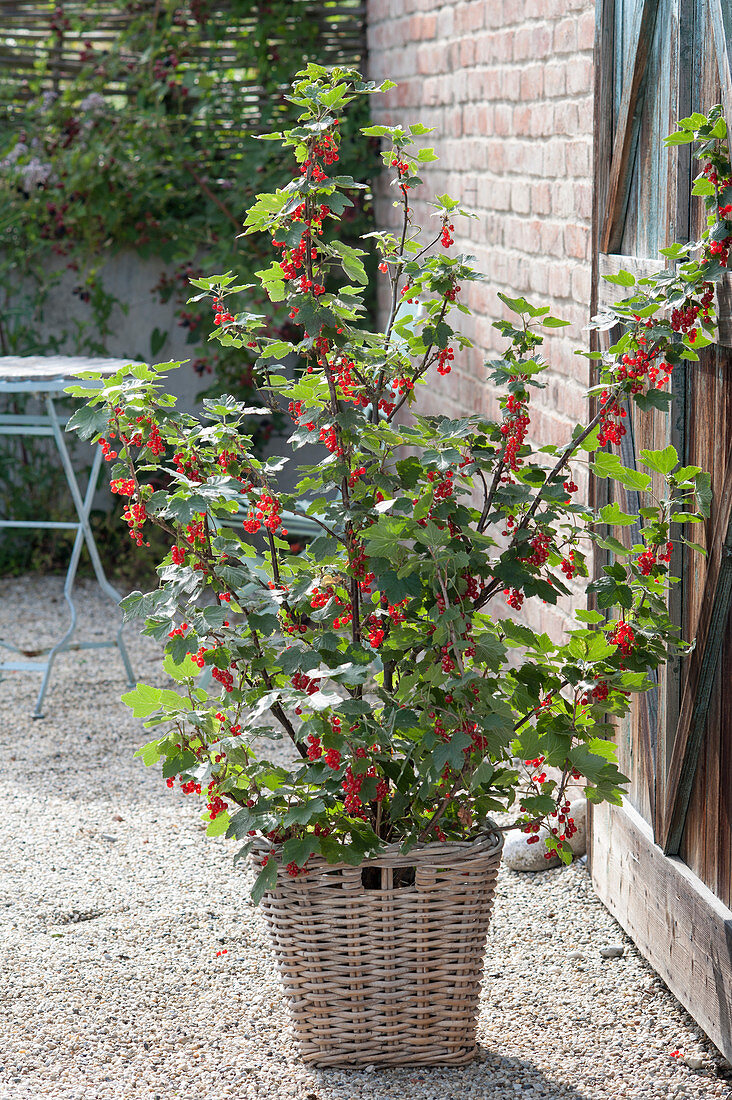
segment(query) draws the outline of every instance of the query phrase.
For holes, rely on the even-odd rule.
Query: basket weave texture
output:
[[[503,844],[502,834],[492,831],[471,841],[426,844],[402,855],[397,844],[357,867],[328,863],[319,857],[311,858],[307,873],[292,879],[280,868],[276,889],[263,897],[262,907],[269,928],[296,1038],[304,1061],[321,1066],[352,1064],[401,1065],[462,1064],[476,1055],[476,1020],[485,945]],[[251,857],[260,860],[270,846],[257,844]]]

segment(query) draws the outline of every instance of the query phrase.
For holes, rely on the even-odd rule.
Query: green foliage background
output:
[[[185,330],[192,363],[206,395],[228,392],[250,401],[253,359],[249,351],[207,342],[212,327],[209,303],[187,305],[190,276],[216,271],[252,272],[270,261],[257,238],[240,236],[244,214],[256,193],[273,189],[283,176],[285,154],[278,144],[259,140],[256,136],[292,122],[294,114],[285,94],[293,73],[310,59],[352,65],[362,63],[353,29],[361,7],[358,2],[316,3],[311,0],[132,0],[118,5],[121,21],[111,38],[103,35],[111,6],[69,2],[49,6],[49,40],[39,48],[33,76],[17,83],[0,82],[0,252],[0,354],[107,354],[114,308],[129,309],[108,292],[100,273],[103,264],[124,251],[164,260],[166,269],[156,289],[161,303],[173,301],[178,322]],[[61,472],[40,445],[0,439],[0,517],[45,513],[45,501],[66,498]],[[27,569],[30,561],[46,569],[61,565],[67,556],[64,540],[25,532],[0,541],[0,573]],[[76,274],[75,293],[87,317],[47,336],[43,313],[69,269]],[[353,138],[368,120],[365,105],[344,120],[341,170],[366,183],[377,164]],[[371,205],[369,189],[354,194],[355,207],[347,212],[346,236],[356,238],[370,227]],[[271,312],[283,340],[291,336],[286,313],[259,292],[250,306]],[[146,353],[155,362],[169,334],[155,327]],[[273,425],[255,428],[261,445]],[[138,344],[123,353],[134,357],[146,350]]]

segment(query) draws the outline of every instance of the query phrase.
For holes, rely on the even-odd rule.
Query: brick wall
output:
[[[455,249],[475,255],[488,282],[473,285],[465,299],[475,312],[463,329],[477,345],[469,352],[457,353],[452,373],[422,391],[421,409],[456,414],[479,409],[494,415],[497,406],[485,381],[484,359],[501,348],[501,339],[490,323],[507,313],[496,293],[521,294],[570,322],[572,326],[546,338],[545,353],[551,365],[547,389],[534,396],[533,431],[541,440],[564,440],[585,411],[584,392],[588,378],[587,360],[572,354],[576,347],[586,347],[590,292],[592,167],[592,53],[595,17],[593,0],[399,0],[368,0],[370,77],[393,79],[399,86],[373,101],[374,122],[420,122],[436,128],[424,141],[434,146],[441,160],[423,169],[424,193],[447,192],[478,213],[478,221],[456,220]],[[382,226],[394,223],[393,190],[377,189],[377,217]],[[558,627],[557,613],[548,607],[538,616],[543,629]],[[426,205],[416,193],[413,204],[418,222],[430,224]]]

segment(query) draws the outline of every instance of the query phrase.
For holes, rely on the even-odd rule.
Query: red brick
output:
[[[577,36],[578,24],[575,16],[559,21],[554,28],[553,46],[555,53],[571,53],[577,50]]]
[[[485,8],[492,5],[487,5],[483,3],[465,2],[456,5],[455,18],[455,34],[472,34],[483,27],[485,23]],[[499,0],[496,0],[496,6],[500,8]]]
[[[594,68],[592,57],[580,57],[567,66],[567,93],[574,96],[586,94],[592,89]]]
[[[519,100],[520,94],[521,70],[517,68],[503,70],[501,82],[502,93],[501,98],[515,102]]]
[[[408,43],[420,41],[434,40],[437,36],[437,19],[435,15],[423,13],[414,15],[409,21],[409,28],[404,40]]]
[[[530,137],[534,135],[534,124],[532,108],[528,105],[522,104],[513,108],[511,123],[511,131],[514,135]]]
[[[591,171],[591,157],[592,149],[589,137],[587,140],[568,143],[566,149],[566,163],[568,173],[573,176],[578,176],[589,179]]]
[[[576,136],[578,132],[579,122],[579,115],[577,106],[575,102],[571,100],[566,100],[555,104],[553,113],[554,131],[554,135],[561,135]]]
[[[531,209],[531,192],[528,184],[517,184],[511,188],[511,211],[522,214],[528,214]]]
[[[512,108],[504,104],[500,104],[495,107],[494,111],[493,132],[499,136],[505,136],[512,132],[513,114]]]
[[[463,67],[470,67],[474,65],[476,53],[475,39],[471,37],[467,37],[459,41],[459,45],[460,53],[459,52],[460,64]]]
[[[590,279],[591,172],[594,0],[400,0],[368,0],[370,68],[373,78],[397,77],[400,87],[371,101],[375,120],[420,121],[438,128],[425,142],[434,145],[441,161],[423,169],[425,184],[412,199],[416,223],[432,229],[427,202],[435,190],[455,195],[478,214],[477,220],[457,222],[456,250],[473,254],[487,282],[467,285],[462,298],[475,313],[460,320],[461,328],[476,346],[461,353],[452,374],[424,388],[424,411],[458,413],[479,409],[492,417],[499,415],[495,393],[485,382],[484,358],[500,355],[506,343],[491,323],[507,313],[496,293],[523,294],[572,323],[569,329],[547,334],[544,351],[550,364],[547,389],[534,395],[532,429],[537,440],[566,440],[573,424],[584,415],[588,365],[574,350],[586,346]],[[381,223],[397,228],[398,212],[392,208],[393,191],[376,182],[375,201]],[[566,600],[561,607],[538,607],[532,621],[554,631],[566,621]],[[584,490],[586,478],[577,471],[575,478]]]
[[[594,10],[589,10],[581,14],[578,21],[577,40],[578,49],[583,50],[592,50],[594,46],[596,23],[596,16]]]
[[[547,98],[565,95],[566,88],[566,66],[564,62],[554,62],[547,64],[544,68],[544,93]]]
[[[552,41],[552,29],[544,23],[522,27],[516,30],[514,40],[513,60],[517,61],[524,60],[539,60],[551,55]]]
[[[552,208],[551,201],[551,188],[549,182],[545,181],[541,183],[531,185],[531,213],[544,215],[550,213]]]
[[[452,36],[455,32],[455,15],[453,5],[447,4],[440,11],[437,17],[437,34],[441,39]]]
[[[544,66],[540,65],[526,67],[522,72],[520,78],[520,96],[523,101],[538,99],[543,95],[544,81]]]

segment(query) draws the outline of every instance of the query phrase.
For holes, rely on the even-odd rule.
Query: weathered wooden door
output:
[[[711,471],[714,499],[710,520],[695,529],[693,538],[708,549],[708,558],[678,547],[670,566],[682,580],[674,591],[672,609],[684,637],[698,639],[694,653],[661,673],[656,690],[639,700],[630,720],[618,733],[620,767],[632,780],[624,807],[594,809],[590,854],[593,882],[599,895],[673,991],[728,1058],[732,1058],[732,620],[729,607],[732,584],[732,342],[729,320],[729,287],[720,291],[722,320],[719,343],[673,377],[676,400],[670,412],[630,418],[625,452],[674,443],[684,461]],[[594,305],[600,308],[618,292],[600,277],[621,267],[639,275],[666,266],[657,249],[698,235],[703,214],[689,194],[694,170],[688,146],[666,150],[662,138],[676,128],[676,120],[721,101],[732,127],[732,6],[729,0],[598,0],[596,49],[595,234]],[[626,497],[623,503],[630,512],[637,503]]]

